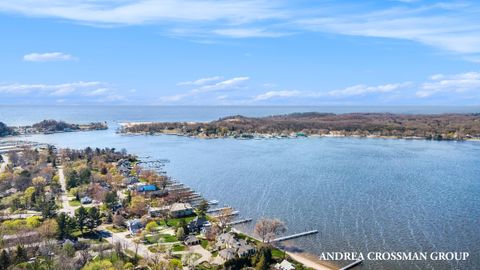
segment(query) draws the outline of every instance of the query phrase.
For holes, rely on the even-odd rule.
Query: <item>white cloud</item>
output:
[[[30,98],[38,96],[44,100],[49,98],[55,98],[56,101],[61,100],[65,102],[70,98],[74,101],[80,98],[87,98],[87,101],[102,102],[116,101],[125,99],[124,96],[109,88],[108,84],[95,81],[80,81],[78,82],[74,82],[59,84],[21,84],[17,83],[11,84],[0,84],[0,94],[5,94],[11,96],[27,96]]]
[[[464,73],[452,75],[448,75],[438,74],[430,77],[431,81],[423,83],[420,88],[416,93],[416,97],[425,98],[438,94],[443,93],[465,93],[475,91],[480,93],[480,72],[468,72]]]
[[[198,86],[185,93],[176,94],[176,95],[160,97],[160,102],[177,102],[189,97],[191,97],[212,92],[225,91],[232,91],[241,89],[245,87],[245,83],[251,78],[245,76],[241,77],[236,77],[224,80],[221,81],[222,77],[217,76],[213,77],[202,78],[197,80],[192,81],[182,82],[176,85],[185,86],[183,85]]]
[[[66,0],[54,0],[42,1],[26,0],[22,1],[12,0],[2,0],[0,4],[0,10],[38,17],[55,17],[82,22],[101,24],[107,24],[134,25],[170,21],[183,22],[202,21],[206,22],[221,21],[232,23],[245,23],[253,21],[283,17],[283,11],[277,9],[275,4],[265,0],[225,1],[203,0],[143,0],[121,1],[100,0],[94,1]]]
[[[214,82],[217,82],[221,80],[223,78],[219,76],[214,76],[212,77],[201,78],[193,81],[187,81],[178,83],[177,85],[182,86],[190,86],[192,85],[199,86]]]
[[[23,58],[24,61],[33,62],[40,62],[59,61],[66,61],[73,60],[77,59],[68,54],[67,54],[60,52],[50,52],[46,53],[32,53],[24,55]]]
[[[411,83],[405,82],[406,83],[386,84],[374,86],[362,85],[364,84],[355,85],[338,90],[335,90],[328,92],[329,95],[334,96],[343,96],[343,97],[364,95],[375,93],[387,93],[411,86]]]
[[[304,94],[300,91],[292,90],[284,90],[282,91],[269,91],[265,93],[258,95],[254,97],[254,101],[261,101],[268,100],[273,98],[277,98],[296,97],[303,95]]]
[[[270,37],[270,38],[283,36],[288,35],[288,33],[274,32],[263,29],[257,28],[226,28],[224,29],[217,29],[212,32],[215,33],[215,34],[228,37],[235,38],[243,38],[264,37]]]
[[[233,90],[241,88],[245,85],[243,84],[251,78],[248,77],[235,77],[233,78],[214,83],[210,84],[205,84],[200,87],[193,90],[192,89],[192,93],[202,93],[216,91],[229,90]]]
[[[309,5],[295,5],[286,1],[249,0],[239,1],[217,0],[129,0],[118,1],[106,0],[47,0],[43,1],[27,0],[1,0],[0,5],[0,12],[17,13],[34,17],[50,17],[66,19],[91,25],[127,25],[160,24],[169,35],[187,36],[200,38],[199,42],[212,42],[211,37],[249,38],[254,37],[268,37],[272,38],[298,32],[315,31],[348,35],[400,39],[414,41],[433,47],[463,55],[466,60],[478,61],[480,52],[480,6],[474,1],[464,1],[429,3],[415,0],[390,0],[387,5],[353,4],[348,4],[329,1],[314,1]]]
[[[479,6],[465,2],[457,3],[439,3],[428,5],[421,5],[385,8],[381,10],[339,12],[334,12],[334,16],[328,14],[328,10],[315,18],[307,18],[296,20],[299,26],[309,30],[334,33],[346,35],[401,39],[414,41],[444,50],[462,54],[480,54],[480,21],[478,16]]]

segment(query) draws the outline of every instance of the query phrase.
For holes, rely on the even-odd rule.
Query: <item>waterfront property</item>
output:
[[[194,214],[194,210],[192,206],[188,203],[175,203],[171,205],[169,209],[170,215],[175,218],[190,216]]]

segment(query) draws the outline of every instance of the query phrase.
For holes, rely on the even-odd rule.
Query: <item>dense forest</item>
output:
[[[125,125],[121,131],[127,133],[161,133],[212,138],[221,137],[253,137],[259,135],[290,136],[295,135],[354,136],[369,136],[411,138],[421,138],[439,140],[460,140],[474,138],[480,138],[480,114],[446,114],[430,115],[408,114],[372,113],[358,113],[338,114],[310,112],[312,113],[297,113],[256,118],[240,116],[231,116],[207,123],[175,122],[143,123]]]

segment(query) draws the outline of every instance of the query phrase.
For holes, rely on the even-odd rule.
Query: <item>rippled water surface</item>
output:
[[[197,190],[210,199],[216,199],[239,210],[243,217],[277,217],[286,222],[289,234],[310,229],[319,229],[319,234],[294,240],[293,244],[315,254],[325,251],[469,251],[471,255],[467,262],[365,262],[362,269],[480,269],[480,142],[444,142],[348,138],[321,138],[266,140],[239,140],[227,139],[207,140],[170,136],[120,136],[111,129],[106,131],[32,136],[32,140],[54,143],[60,146],[80,148],[88,146],[126,148],[129,152],[154,158],[170,159],[166,169],[169,174]],[[139,111],[133,118],[126,115],[86,120],[146,121],[153,120],[151,115],[142,117]],[[209,120],[225,115],[213,115],[210,111],[202,120]],[[12,121],[23,122],[24,118],[12,116]],[[265,110],[255,114],[267,114],[272,111]],[[158,115],[161,120],[169,117]]]

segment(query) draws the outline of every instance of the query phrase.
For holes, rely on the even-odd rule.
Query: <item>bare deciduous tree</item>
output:
[[[286,229],[285,224],[281,221],[277,219],[261,219],[256,223],[255,228],[255,233],[259,236],[261,237],[262,241],[267,243],[273,240],[277,235],[286,231]]]

